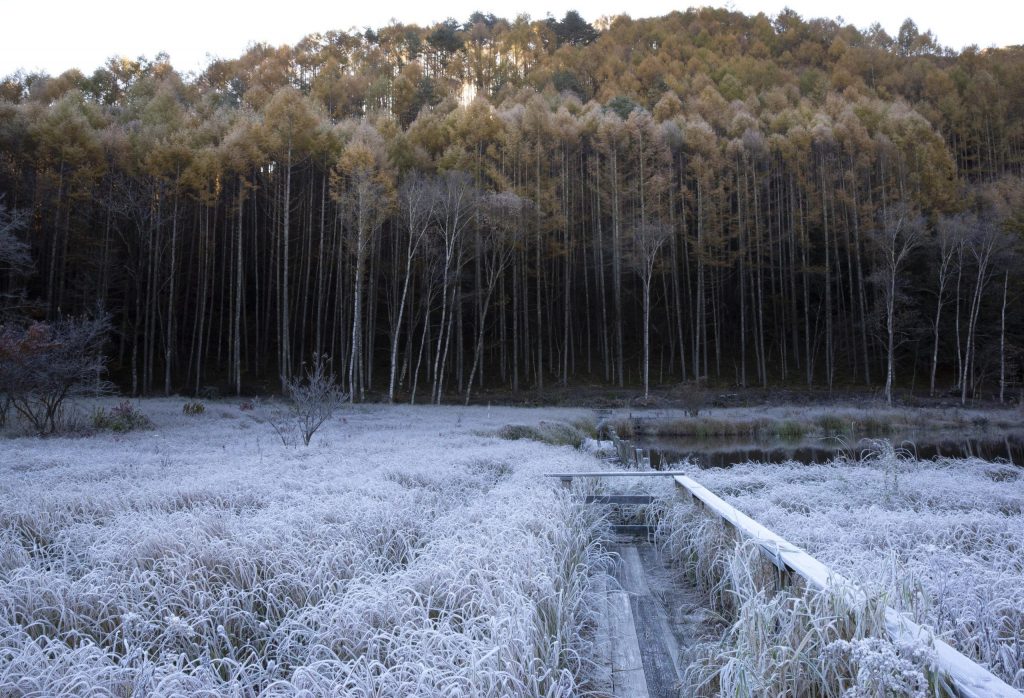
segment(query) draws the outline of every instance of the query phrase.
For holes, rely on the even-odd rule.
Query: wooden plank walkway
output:
[[[679,696],[680,659],[679,644],[672,645],[666,604],[654,602],[645,578],[652,564],[638,565],[642,548],[634,545],[621,548],[622,563],[618,576],[622,591],[609,591],[606,617],[610,619],[613,685],[614,696]],[[753,540],[763,555],[781,570],[785,579],[802,578],[811,588],[839,590],[855,599],[865,593],[860,587],[729,504],[688,476],[675,471],[612,471],[577,473],[553,473],[546,476],[559,478],[564,486],[571,485],[573,478],[641,477],[672,476],[680,491],[707,514],[718,518],[740,535]],[[885,622],[890,638],[901,641],[922,640],[933,647],[936,654],[936,667],[952,684],[951,688],[961,698],[1024,698],[1022,693],[891,607],[885,607]],[[636,495],[616,495],[589,496],[588,502],[595,504],[625,504]],[[649,533],[647,526],[624,525],[617,527],[622,532]],[[646,690],[640,694],[639,683],[645,684]],[[619,594],[626,594],[626,604]]]
[[[652,527],[642,524],[613,524],[617,542],[610,549],[620,557],[615,572],[616,588],[605,590],[600,625],[597,632],[599,654],[610,668],[610,684],[613,698],[678,698],[681,694],[681,675],[685,668],[682,647],[696,642],[704,633],[706,614],[694,610],[703,607],[698,590],[683,588],[660,558],[650,541]],[[564,486],[569,486],[575,478],[674,477],[681,473],[674,471],[637,470],[561,473],[547,473],[546,477],[559,478]],[[593,505],[646,506],[654,503],[655,497],[648,495],[622,494],[586,495],[584,502]]]
[[[617,578],[627,596],[639,645],[642,649],[640,656],[648,695],[652,698],[664,698],[680,696],[679,646],[669,623],[670,609],[665,608],[664,598],[653,593],[637,545],[628,544],[617,547],[620,557]]]
[[[689,659],[689,649],[699,641],[720,630],[713,620],[714,615],[705,609],[698,590],[680,584],[654,546],[636,538],[617,536],[611,550],[620,556],[614,577],[618,587],[606,592],[607,603],[598,632],[599,642],[610,643],[604,653],[611,670],[612,695],[616,698],[643,696],[650,698],[678,698],[682,695],[681,680]]]
[[[614,698],[649,698],[640,647],[628,594],[624,591],[609,591],[606,598],[607,608],[605,617],[608,623],[611,655],[611,666],[612,690]]]

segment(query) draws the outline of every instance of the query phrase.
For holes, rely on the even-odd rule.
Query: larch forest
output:
[[[683,385],[844,389],[1010,399],[1019,395],[1024,335],[1022,244],[1024,237],[1024,47],[949,50],[908,19],[897,34],[784,12],[776,17],[696,8],[653,19],[608,18],[591,25],[573,11],[561,19],[502,18],[480,13],[426,27],[397,23],[378,29],[309,35],[294,46],[254,45],[240,58],[214,60],[199,74],[181,75],[165,58],[112,58],[94,73],[14,74],[0,83],[0,323],[23,323],[100,313],[110,317],[110,378],[130,394],[274,393],[316,355],[327,355],[352,400],[458,401],[584,385],[647,389]]]

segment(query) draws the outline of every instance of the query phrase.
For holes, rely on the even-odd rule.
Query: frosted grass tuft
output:
[[[84,439],[20,439],[0,459],[0,695],[239,695],[566,696],[586,694],[592,672],[590,638],[595,621],[595,577],[610,560],[600,544],[604,521],[539,475],[548,468],[592,469],[592,457],[528,441],[511,442],[478,433],[525,417],[521,411],[494,409],[492,423],[478,411],[456,408],[353,408],[324,424],[321,438],[305,449],[277,444],[260,406],[246,411],[225,402],[200,421],[182,413],[180,403],[156,399],[143,405],[156,424],[155,431]]]

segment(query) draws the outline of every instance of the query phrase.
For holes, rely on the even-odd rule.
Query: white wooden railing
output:
[[[707,514],[717,517],[742,536],[755,542],[763,553],[771,562],[791,575],[799,576],[811,587],[819,590],[840,589],[847,593],[864,595],[863,591],[852,581],[835,572],[800,548],[794,545],[723,500],[695,480],[685,475],[675,475],[675,481]],[[936,655],[936,668],[947,676],[953,686],[963,698],[1024,698],[1021,692],[1010,686],[986,669],[942,641],[895,609],[887,606],[885,610],[885,621],[888,632],[893,639],[904,641],[922,640],[933,645]]]

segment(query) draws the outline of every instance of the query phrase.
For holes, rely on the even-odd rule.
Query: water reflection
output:
[[[634,443],[651,457],[651,466],[657,469],[688,458],[702,468],[728,467],[739,462],[781,463],[791,461],[807,464],[824,463],[841,455],[855,457],[871,447],[870,441],[851,437],[834,437],[796,440],[725,437],[708,438],[676,437],[641,438]],[[1001,460],[1024,467],[1024,434],[1002,434],[952,435],[932,433],[909,433],[888,437],[896,447],[901,447],[918,459],[927,460],[943,457],[965,458],[976,457],[991,461]]]

